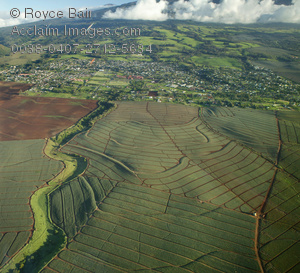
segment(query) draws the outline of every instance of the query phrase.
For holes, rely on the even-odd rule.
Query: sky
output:
[[[117,9],[115,13],[109,12],[105,14],[105,18],[116,19],[135,19],[163,21],[168,19],[191,20],[202,22],[215,22],[229,24],[241,23],[245,24],[269,22],[300,23],[300,0],[293,0],[293,6],[274,5],[273,0],[221,0],[221,4],[215,4],[208,0],[179,0],[170,5],[166,0],[161,0],[157,3],[156,0],[137,0],[137,5],[127,9]],[[61,10],[65,12],[70,8],[86,8],[90,9],[102,7],[107,4],[119,5],[125,3],[132,2],[135,0],[49,0],[45,1],[37,0],[14,0],[10,1],[6,0],[0,0],[0,27],[15,25],[26,22],[24,18],[24,12],[25,8],[32,8],[34,11],[39,10]],[[12,18],[9,11],[13,8],[17,8],[21,11],[21,15],[17,18]],[[173,11],[167,14],[166,10]]]
[[[102,6],[106,4],[113,4],[118,5],[123,3],[130,2],[131,1],[121,0],[43,0],[25,0],[27,1],[21,0],[11,0],[13,1],[5,0],[0,0],[0,3],[1,11],[8,11],[12,8],[25,9],[23,8],[44,9],[44,10],[57,9],[55,10],[63,9],[71,7],[78,8],[82,8],[95,7]]]
[[[25,0],[27,1],[21,0],[0,0],[0,27],[15,25],[22,23],[29,22],[29,21],[24,19],[22,14],[25,10],[25,8],[32,8],[34,11],[39,10],[56,10],[56,11],[60,10],[64,11],[69,9],[67,8],[81,8],[85,9],[86,8],[90,9],[95,8],[102,7],[107,4],[111,4],[118,5],[134,1],[135,0],[73,0]],[[16,18],[11,18],[10,14],[10,10],[14,8],[19,9],[21,13],[20,17]]]

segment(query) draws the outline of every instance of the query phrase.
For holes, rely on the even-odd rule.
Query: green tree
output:
[[[145,81],[141,81],[134,80],[130,81],[130,88],[135,91],[139,91],[143,89],[145,83],[143,82]]]

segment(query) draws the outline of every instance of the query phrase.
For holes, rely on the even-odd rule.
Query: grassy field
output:
[[[91,40],[80,36],[77,40],[70,38],[69,44],[79,43],[76,54],[58,53],[56,57],[64,59],[74,58],[81,59],[90,59],[99,57],[104,59],[131,61],[137,60],[152,61],[158,58],[163,61],[174,62],[180,60],[182,64],[199,66],[206,65],[213,67],[226,67],[234,69],[246,68],[248,60],[254,65],[258,65],[273,70],[280,75],[299,82],[299,31],[294,25],[272,26],[254,25],[232,26],[202,23],[197,23],[189,21],[182,22],[161,22],[151,23],[140,21],[138,26],[141,31],[140,36],[109,36],[95,37],[92,43],[101,45],[97,52],[88,53]],[[111,54],[104,53],[104,44],[113,44],[121,48],[123,44],[143,45],[145,50],[150,44],[155,49],[150,53],[145,51],[141,54],[122,54],[118,52]],[[17,65],[40,59],[42,54],[23,54],[19,53],[1,57],[0,64]],[[44,38],[38,37],[26,41],[20,37],[11,37],[9,28],[4,28],[0,33],[6,43],[11,45],[16,44],[43,43]],[[66,44],[64,38],[56,37],[54,41],[48,40],[47,46],[52,43],[58,49],[60,44]],[[103,19],[101,24],[91,21],[95,27],[111,26],[111,22]],[[1,46],[0,55],[9,54],[9,47]],[[118,22],[114,22],[114,26],[124,28],[125,22],[121,20]],[[81,28],[83,23],[76,20],[72,26]],[[135,22],[130,22],[131,26],[137,27]],[[55,28],[55,23],[51,26]]]
[[[217,57],[203,54],[199,56],[194,56],[191,58],[194,63],[200,65],[205,65],[213,67],[226,67],[236,69],[242,68],[242,65],[240,61],[232,58],[226,57]]]
[[[37,53],[29,54],[22,54],[18,52],[19,53],[12,54],[12,53],[8,56],[1,56],[0,60],[0,64],[19,65],[23,65],[29,62],[38,60],[41,56],[41,54],[35,54]]]
[[[81,99],[90,99],[89,96],[89,94],[85,93],[75,94],[61,93],[49,92],[51,91],[45,92],[37,92],[28,90],[28,91],[25,92],[26,96],[36,97],[36,96],[40,97],[51,98],[57,98],[74,99],[72,98]]]

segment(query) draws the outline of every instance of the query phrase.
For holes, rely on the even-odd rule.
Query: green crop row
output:
[[[229,140],[222,135],[216,134],[199,119],[197,109],[150,103],[119,103],[116,110],[94,124],[90,130],[77,136],[61,148],[62,152],[84,156],[88,161],[88,168],[80,177],[70,181],[51,194],[51,213],[53,221],[67,232],[70,243],[47,266],[42,272],[47,272],[49,268],[59,272],[68,271],[84,271],[106,270],[110,272],[158,269],[162,272],[214,272],[219,271],[260,272],[254,248],[255,217],[233,210],[233,208],[251,212],[261,205],[274,171],[272,165],[258,155]]]
[[[66,250],[62,251],[59,255],[60,260],[54,259],[48,266],[56,270],[65,270],[71,263],[74,268],[90,268],[97,261],[100,267],[106,263],[110,265],[109,269],[120,266],[124,271],[142,269],[148,269],[160,266],[173,268],[180,267],[183,273],[187,270],[203,268],[211,268],[211,270],[219,270],[223,267],[230,271],[236,268],[250,272],[257,272],[258,268],[254,252],[252,248],[252,240],[254,229],[254,221],[247,215],[247,223],[244,235],[241,234],[241,228],[234,229],[233,223],[222,222],[222,218],[228,218],[227,213],[222,216],[224,209],[219,211],[221,218],[217,220],[214,215],[211,221],[209,212],[215,210],[215,206],[203,204],[206,213],[197,215],[181,209],[178,215],[173,209],[164,213],[168,199],[168,195],[148,188],[126,183],[121,183],[98,205],[99,209],[94,212],[87,223],[75,237]],[[70,255],[75,256],[89,257],[85,266],[77,259],[70,260]],[[202,205],[193,202],[191,208],[203,210]],[[180,198],[181,203],[186,208],[190,205],[184,203],[185,198]],[[233,218],[238,217],[239,213],[229,212]],[[177,197],[173,202],[175,206],[179,201]],[[211,225],[210,229],[203,221]],[[235,256],[234,263],[231,255]],[[205,259],[197,259],[201,256]]]
[[[299,265],[299,261],[297,253],[297,249],[299,249],[299,244],[300,236],[298,228],[298,216],[300,212],[300,205],[299,198],[300,186],[298,180],[289,176],[285,173],[279,170],[276,175],[275,180],[265,207],[263,213],[265,214],[265,218],[261,220],[260,241],[260,252],[266,271],[272,270],[272,268],[276,268],[280,272],[297,272],[297,266]]]
[[[50,161],[44,157],[42,152],[44,144],[44,140],[25,140],[23,141],[8,141],[0,143],[1,156],[0,159],[0,186],[1,190],[0,199],[0,205],[1,209],[0,216],[0,234],[3,234],[0,238],[0,271],[5,264],[28,242],[32,235],[34,227],[33,213],[30,205],[31,197],[35,190],[40,187],[48,181],[61,170],[62,166],[61,162]]]

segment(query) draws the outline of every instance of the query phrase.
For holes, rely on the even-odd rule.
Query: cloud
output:
[[[16,25],[24,23],[28,23],[33,21],[37,21],[38,19],[33,20],[25,19],[25,17],[24,12],[20,14],[21,15],[17,18],[12,18],[9,13],[10,12],[4,11],[0,11],[0,27],[4,27],[9,26]]]
[[[289,7],[284,8],[284,7],[277,10],[276,11],[270,19],[271,21],[275,21],[293,23],[300,23],[300,0],[294,0],[294,5]]]
[[[153,20],[160,21],[167,20],[169,16],[165,13],[166,7],[167,9],[168,4],[165,0],[161,0],[161,1],[157,3],[156,0],[139,0],[135,6],[131,8],[127,9],[119,8],[114,12],[109,11],[105,14],[104,18],[120,19],[131,19],[136,20],[140,19],[145,20]]]
[[[294,0],[292,6],[275,5],[273,0],[222,0],[219,5],[214,3],[210,0],[192,0],[188,1],[184,0],[179,0],[171,4],[163,0],[157,3],[156,0],[138,0],[136,5],[127,9],[119,8],[114,12],[109,11],[104,16],[104,18],[121,19],[131,19],[158,20],[160,21],[170,19],[191,20],[203,22],[216,22],[229,24],[240,23],[245,23],[245,24],[261,22],[275,22],[296,23],[300,23],[300,0]]]

